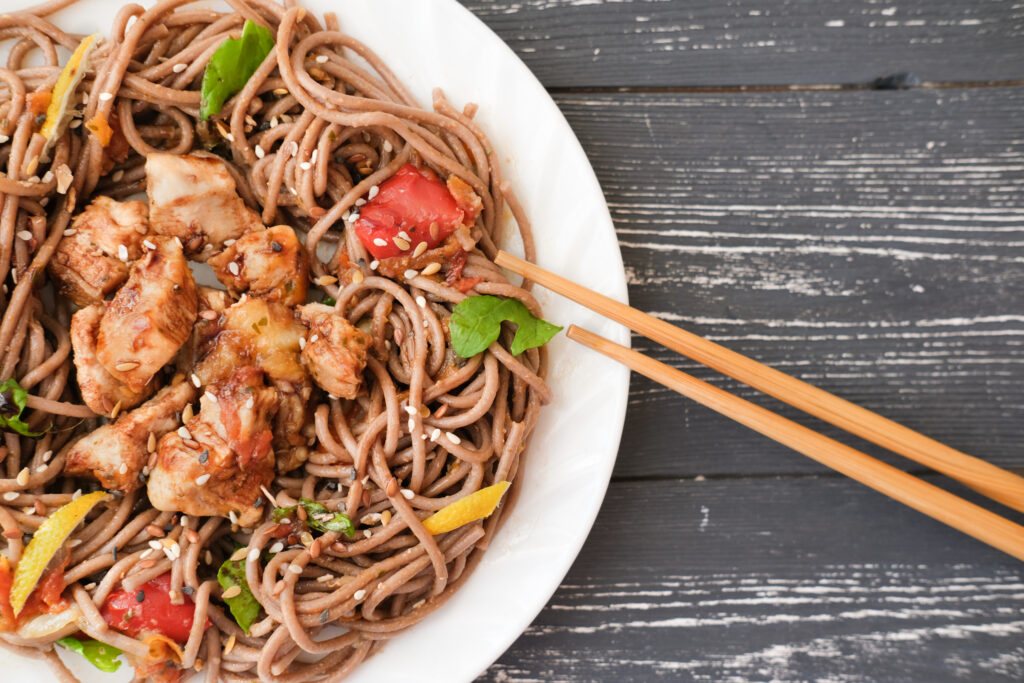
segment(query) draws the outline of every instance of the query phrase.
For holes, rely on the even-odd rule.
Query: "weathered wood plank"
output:
[[[537,621],[480,681],[762,681],[769,680],[892,681],[1011,681],[1024,675],[1024,574],[1017,562],[847,479],[824,477],[613,483],[590,539],[564,583]]]
[[[909,71],[929,81],[985,81],[1024,78],[1024,43],[1021,39],[1024,6],[1011,0],[964,3],[918,0],[883,2],[863,0],[793,3],[786,0],[691,0],[687,2],[654,0],[460,0],[510,45],[549,88],[577,87],[775,85],[869,83],[880,75]]]
[[[893,418],[947,443],[1005,466],[1024,467],[1024,248],[1024,136],[1019,113],[1024,107],[1024,88],[978,88],[954,90],[805,92],[723,94],[565,95],[556,98],[591,158],[612,209],[630,281],[631,303]],[[820,472],[819,466],[736,426],[643,379],[634,380],[618,476]],[[715,376],[645,340],[635,340],[638,349],[716,382]]]

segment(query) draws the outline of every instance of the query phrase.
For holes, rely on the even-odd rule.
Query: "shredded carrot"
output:
[[[108,120],[103,116],[98,114],[84,124],[97,138],[103,147],[106,147],[110,142],[113,135],[113,130],[109,124]]]

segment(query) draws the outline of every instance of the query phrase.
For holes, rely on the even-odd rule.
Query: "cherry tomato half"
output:
[[[170,573],[166,573],[149,581],[138,591],[131,593],[123,590],[112,592],[104,603],[101,614],[110,627],[134,637],[145,632],[158,632],[179,643],[187,641],[192,624],[196,605],[186,595],[182,604],[173,604],[169,595],[171,579]]]

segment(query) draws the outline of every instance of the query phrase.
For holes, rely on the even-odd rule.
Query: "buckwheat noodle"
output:
[[[91,67],[79,89],[83,113],[43,156],[44,142],[27,96],[54,87],[62,57],[83,38],[58,28],[47,16],[76,0],[53,0],[24,11],[0,15],[0,39],[10,50],[0,75],[0,268],[5,277],[0,295],[0,378],[14,377],[29,393],[26,422],[46,434],[34,439],[4,431],[0,445],[0,523],[10,560],[17,562],[26,539],[52,511],[98,483],[61,475],[65,454],[77,438],[102,424],[80,400],[74,378],[69,335],[71,304],[52,287],[45,268],[73,215],[98,194],[121,199],[145,189],[144,156],[155,151],[186,153],[213,139],[225,145],[239,192],[268,225],[286,222],[304,233],[315,282],[328,283],[341,267],[359,268],[358,277],[323,287],[352,322],[372,319],[373,350],[364,376],[368,391],[353,401],[314,397],[316,447],[302,468],[277,477],[270,488],[276,506],[293,506],[302,495],[348,513],[359,528],[353,540],[329,531],[315,545],[293,542],[264,563],[246,563],[248,583],[266,614],[245,634],[225,609],[215,571],[239,544],[264,552],[276,543],[271,520],[246,530],[221,517],[189,518],[151,508],[143,489],[96,509],[70,539],[64,596],[79,606],[83,619],[37,641],[2,633],[0,643],[19,654],[46,659],[60,680],[75,680],[54,655],[53,641],[79,631],[141,657],[148,651],[144,643],[109,629],[97,610],[114,589],[132,590],[170,570],[173,587],[189,594],[198,607],[180,666],[205,671],[209,681],[340,681],[384,641],[414,625],[446,601],[472,571],[500,523],[502,514],[432,537],[420,520],[453,501],[497,481],[510,480],[517,491],[525,444],[550,393],[545,383],[545,351],[537,348],[513,357],[507,331],[487,351],[463,363],[455,358],[445,333],[452,308],[467,295],[438,277],[388,277],[368,265],[372,259],[346,224],[359,199],[409,161],[461,178],[481,197],[484,206],[469,239],[463,277],[481,279],[474,292],[516,298],[537,316],[541,310],[528,288],[509,283],[492,261],[506,212],[512,213],[530,259],[534,258],[530,225],[501,174],[492,146],[474,120],[475,106],[458,109],[435,89],[431,109],[422,108],[378,56],[342,30],[333,14],[321,20],[290,2],[228,0],[231,12],[214,11],[185,0],[163,0],[147,10],[133,3],[122,7],[91,58]],[[199,83],[209,57],[226,38],[237,37],[247,18],[272,30],[277,45],[247,84],[212,122],[199,122]],[[116,160],[81,123],[100,116],[117,121],[130,148]],[[180,546],[180,556],[143,559],[153,524]],[[424,407],[422,419],[410,422],[401,402]]]

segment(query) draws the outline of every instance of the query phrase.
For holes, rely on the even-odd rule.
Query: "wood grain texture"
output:
[[[629,278],[632,304],[891,418],[961,450],[1008,467],[1024,467],[1024,309],[1024,137],[1019,114],[1024,106],[1024,87],[897,92],[853,91],[802,93],[564,95],[556,98],[589,154],[612,209]],[[820,466],[734,426],[647,380],[635,379],[617,476],[752,474],[820,471]],[[634,339],[637,349],[731,390],[737,386],[643,339]],[[838,433],[743,388],[736,392],[834,436]],[[853,439],[850,444],[879,456],[879,451]]]
[[[460,0],[515,50],[547,87],[684,87],[756,85],[866,84],[882,75],[910,71],[926,81],[990,81],[1024,78],[1024,6],[1012,0],[965,3],[930,0],[831,0],[793,3],[786,0],[632,0]]]
[[[813,476],[804,478],[729,479],[718,481],[669,480],[613,484],[586,547],[552,601],[526,633],[480,680],[524,683],[528,681],[844,681],[1013,681],[1024,675],[1024,574],[1019,563],[845,479]]]

